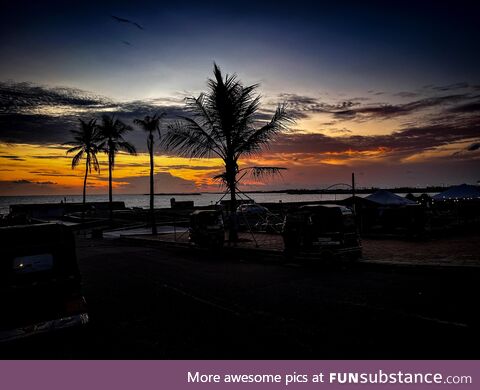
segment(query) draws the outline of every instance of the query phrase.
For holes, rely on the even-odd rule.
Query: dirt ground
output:
[[[460,237],[432,239],[425,241],[412,241],[385,239],[384,240],[374,239],[366,239],[362,241],[363,247],[363,256],[365,260],[380,261],[385,261],[399,263],[432,264],[441,265],[457,265],[480,266],[480,250],[479,252],[480,233]]]
[[[378,239],[366,238],[362,239],[363,255],[362,261],[372,262],[405,263],[418,264],[456,266],[480,266],[480,253],[479,249],[480,232],[474,232],[461,236],[434,238],[425,240],[399,239]],[[279,252],[283,251],[283,241],[281,236],[268,234],[257,233],[253,235],[249,233],[240,233],[240,242],[236,245],[241,248],[259,248]],[[163,234],[156,237],[140,236],[145,239],[175,242],[188,244],[188,233],[180,233],[176,234]]]

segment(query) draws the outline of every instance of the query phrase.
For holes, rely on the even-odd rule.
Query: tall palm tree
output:
[[[184,116],[169,126],[169,130],[163,141],[167,149],[174,150],[185,156],[202,158],[209,157],[216,157],[222,159],[224,163],[225,171],[216,177],[223,181],[230,194],[230,209],[231,213],[230,236],[231,241],[237,239],[237,230],[235,221],[236,201],[236,193],[239,180],[249,173],[255,177],[278,173],[280,168],[276,167],[249,167],[240,172],[238,164],[240,158],[244,156],[252,156],[261,152],[281,132],[287,130],[294,119],[286,110],[285,105],[279,105],[270,120],[259,127],[258,114],[260,96],[255,94],[258,84],[245,86],[237,79],[236,75],[229,75],[223,76],[219,67],[214,63],[214,78],[208,80],[208,92],[195,97],[187,99],[186,106],[189,116]]]
[[[96,124],[96,119],[91,119],[90,121],[86,122],[80,118],[80,128],[77,130],[71,130],[74,139],[65,144],[73,146],[65,152],[67,153],[65,154],[76,153],[72,159],[72,169],[75,169],[83,158],[85,158],[85,171],[83,187],[83,210],[82,215],[85,210],[86,200],[86,189],[88,174],[92,172],[92,168],[99,173],[100,169],[96,154],[99,152],[99,144],[101,140],[99,134]]]
[[[112,176],[115,164],[115,158],[117,153],[122,150],[130,154],[135,155],[136,151],[135,147],[130,143],[124,139],[124,135],[128,132],[132,130],[132,127],[127,125],[120,120],[115,118],[114,115],[102,115],[101,125],[98,125],[99,134],[102,140],[100,147],[108,156],[109,180],[109,198],[110,220],[113,216]]]
[[[154,114],[152,117],[147,115],[142,119],[135,119],[134,122],[146,132],[148,133],[147,138],[147,147],[149,152],[150,160],[150,207],[152,230],[152,234],[156,235],[157,231],[155,219],[154,202],[154,133],[158,132],[159,140],[161,137],[160,126],[160,122],[162,118],[167,114],[163,112],[158,115]]]

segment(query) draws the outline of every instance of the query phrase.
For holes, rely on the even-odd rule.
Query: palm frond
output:
[[[239,172],[246,172],[252,179],[256,180],[260,180],[269,177],[282,176],[282,171],[288,169],[283,167],[261,166],[251,166],[253,167],[248,167],[240,169]]]
[[[203,127],[208,127],[211,133],[216,134],[214,135],[219,135],[217,126],[216,126],[215,122],[210,113],[207,106],[205,104],[205,94],[201,93],[197,98],[192,97],[186,99],[186,103],[187,109],[195,118],[200,118],[204,120],[199,124]]]
[[[143,129],[145,130],[147,127],[147,120],[151,117],[147,116],[146,115],[145,119],[138,119],[138,118],[133,120],[134,124],[138,125],[139,126]]]
[[[142,119],[138,118],[133,120],[133,122],[145,131],[149,133],[158,132],[159,139],[160,137],[161,139],[160,122],[166,115],[165,111],[160,113],[156,113],[152,116],[147,115]]]
[[[73,157],[71,165],[72,169],[76,169],[74,168],[77,167],[84,154],[84,152],[85,151],[81,150]]]
[[[83,145],[78,145],[80,146],[75,146],[67,150],[66,153],[67,154],[73,153],[83,149]],[[67,145],[67,143],[63,144],[66,145]],[[70,145],[72,145],[71,142]]]
[[[122,141],[118,143],[119,149],[123,150],[132,155],[136,155],[137,153],[136,149],[133,144],[130,143],[126,141]]]
[[[278,106],[270,122],[258,129],[251,130],[247,137],[239,144],[235,154],[239,155],[243,154],[248,155],[254,154],[259,152],[264,148],[269,148],[271,141],[281,132],[289,131],[289,126],[295,122],[294,118],[287,112],[285,103]]]
[[[193,120],[189,118],[182,118],[184,121],[177,121],[170,125],[168,133],[164,137],[162,143],[167,150],[176,151],[183,156],[197,158],[211,157],[214,155],[223,159],[224,157],[223,148],[219,147],[215,140]]]
[[[93,154],[91,155],[92,159],[93,167],[96,172],[100,173],[100,165],[97,158],[96,154]]]
[[[71,165],[73,169],[77,167],[82,159],[86,156],[86,169],[91,171],[91,163],[92,159],[98,151],[98,146],[97,142],[99,142],[98,132],[96,124],[96,119],[93,118],[88,121],[79,118],[79,128],[70,131],[74,139],[63,144],[73,146],[66,150],[66,154],[76,153],[72,160]]]

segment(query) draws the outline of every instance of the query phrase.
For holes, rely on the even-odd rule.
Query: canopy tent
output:
[[[397,195],[389,191],[384,190],[380,190],[364,198],[367,200],[383,206],[399,206],[412,205],[416,205],[417,203],[413,201],[403,197]]]
[[[477,186],[465,184],[461,184],[463,185],[454,186],[441,193],[434,196],[433,197],[434,200],[446,200],[469,199],[480,199],[480,188]]]

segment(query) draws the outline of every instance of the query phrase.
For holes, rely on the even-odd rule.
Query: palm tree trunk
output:
[[[153,134],[150,133],[149,137],[149,141],[150,163],[150,209],[151,217],[152,231],[152,235],[157,235],[157,230],[155,218],[154,199],[154,160],[153,149],[154,143]]]
[[[112,176],[113,164],[112,151],[109,151],[109,216],[110,220],[113,220],[113,203],[112,184]]]
[[[230,192],[230,210],[229,233],[229,241],[234,242],[238,241],[238,229],[236,209],[236,176],[233,168],[228,167],[226,170],[227,171],[228,185]]]
[[[86,206],[86,187],[88,174],[89,168],[89,160],[88,156],[86,160],[85,173],[83,187],[83,199],[82,216],[82,220],[84,217]]]

